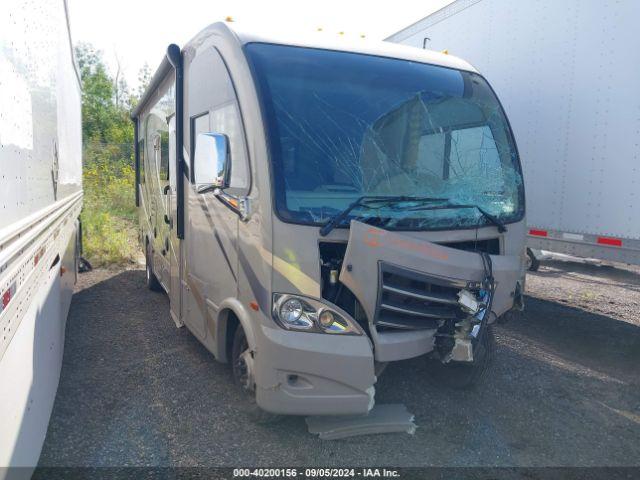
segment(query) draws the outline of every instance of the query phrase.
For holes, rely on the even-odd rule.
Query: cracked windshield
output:
[[[486,225],[488,219],[476,208],[460,208],[451,205],[475,205],[504,223],[520,220],[523,212],[521,171],[513,139],[501,107],[484,79],[474,73],[404,60],[327,50],[254,43],[245,48],[256,72],[265,116],[276,192],[276,208],[282,219],[299,223],[324,224],[362,196],[435,197],[430,202],[389,202],[358,206],[344,219],[343,226],[352,218],[363,219],[391,229],[421,229],[467,228]]]

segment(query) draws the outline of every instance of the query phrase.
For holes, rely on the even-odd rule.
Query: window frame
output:
[[[191,185],[195,184],[194,166],[195,138],[193,126],[196,119],[206,114],[211,115],[212,111],[218,107],[232,104],[238,117],[238,121],[243,151],[246,162],[246,167],[247,185],[244,187],[230,187],[225,190],[232,196],[238,194],[243,197],[251,194],[253,187],[253,172],[251,156],[248,139],[245,118],[234,79],[228,64],[224,56],[218,47],[214,45],[211,48],[220,60],[224,67],[223,71],[231,91],[233,92],[233,98],[224,102],[214,105],[209,105],[206,111],[191,115],[191,112],[186,112],[189,116],[189,168],[188,177]],[[191,61],[191,65],[198,60],[198,55]],[[230,167],[233,168],[233,159],[232,157]]]

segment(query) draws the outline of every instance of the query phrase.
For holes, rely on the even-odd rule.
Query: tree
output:
[[[99,158],[126,161],[130,163],[133,140],[133,126],[129,118],[130,109],[133,102],[124,78],[120,78],[120,70],[115,79],[110,76],[104,62],[102,52],[83,42],[76,47],[76,54],[82,82],[82,92],[83,140],[87,150],[84,157],[88,161]]]
[[[152,73],[149,65],[145,62],[143,66],[139,71],[138,76],[138,85],[137,96],[139,100],[143,95],[150,83],[152,77]]]

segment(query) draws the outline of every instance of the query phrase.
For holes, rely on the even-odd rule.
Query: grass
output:
[[[84,194],[84,205],[81,217],[83,228],[83,255],[95,266],[125,265],[134,263],[141,254],[137,238],[137,215],[134,196],[135,173],[133,167],[122,161],[102,160],[98,158],[93,158],[85,153],[85,158],[90,158],[85,164],[83,172]]]

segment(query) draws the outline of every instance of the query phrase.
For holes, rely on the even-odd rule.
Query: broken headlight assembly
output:
[[[326,304],[317,300],[297,295],[274,293],[272,304],[272,315],[277,324],[287,330],[334,334],[361,335],[364,333],[359,325],[344,312],[336,306]]]

